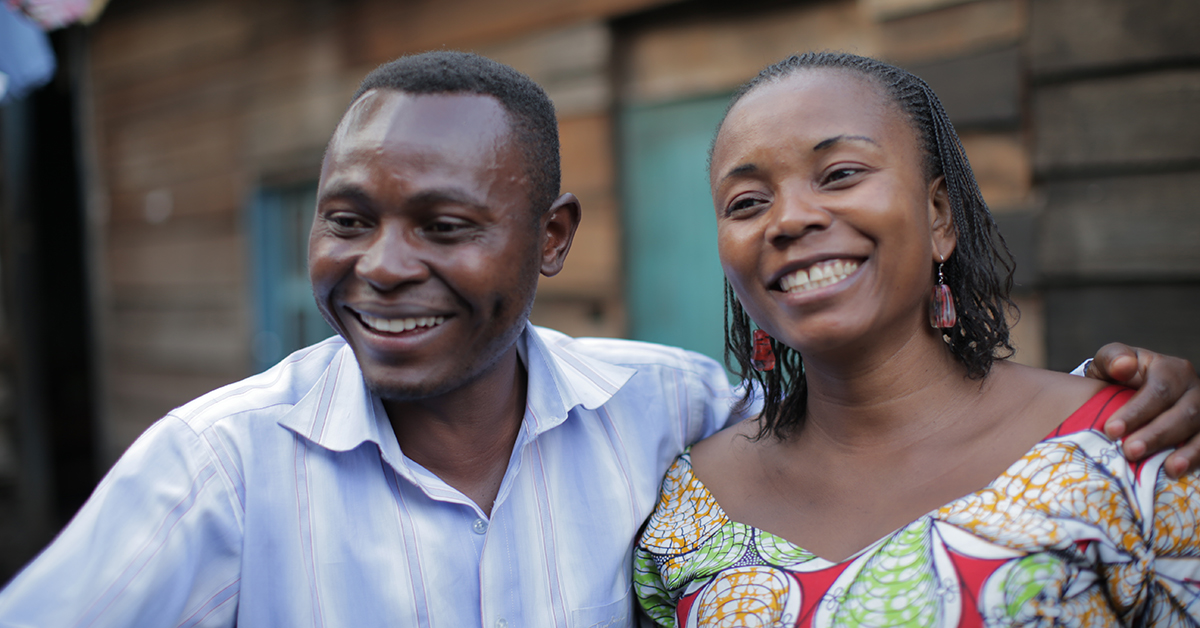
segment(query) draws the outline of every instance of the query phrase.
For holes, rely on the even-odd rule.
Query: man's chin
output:
[[[449,393],[459,386],[455,383],[439,382],[404,382],[382,381],[367,377],[366,382],[368,390],[376,396],[385,401],[398,402],[418,401],[433,398]]]

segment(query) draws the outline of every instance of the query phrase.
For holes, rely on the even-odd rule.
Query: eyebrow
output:
[[[843,141],[859,141],[869,143],[878,146],[878,143],[868,136],[852,135],[839,135],[834,137],[828,138],[817,143],[812,150],[818,152],[829,148]],[[748,163],[731,168],[721,179],[722,182],[731,177],[741,175],[753,173],[758,170],[758,166],[752,163]]]
[[[343,199],[353,201],[359,204],[370,204],[372,198],[360,187],[353,184],[338,184],[320,191],[317,200],[318,205],[332,199]]]
[[[758,166],[753,163],[742,164],[731,169],[722,177],[722,181],[734,176],[752,173],[758,171]]]
[[[866,136],[854,135],[839,135],[834,137],[828,138],[817,143],[812,150],[815,152],[827,149],[842,141],[860,141],[869,143],[878,146],[878,143],[871,138]]]
[[[444,188],[422,191],[417,193],[408,198],[408,203],[418,205],[434,205],[442,203],[456,204],[478,210],[487,210],[489,206],[478,201],[462,191],[452,188]],[[319,196],[317,201],[318,205],[324,202],[334,199],[341,199],[348,200],[360,205],[371,206],[376,202],[373,197],[357,184],[350,183],[335,185],[323,191]]]

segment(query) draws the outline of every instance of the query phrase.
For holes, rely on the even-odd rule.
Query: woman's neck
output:
[[[819,356],[805,356],[805,369],[808,391],[806,420],[800,431],[804,436],[830,441],[834,445],[853,449],[882,447],[893,448],[904,447],[948,426],[983,394],[988,381],[967,379],[965,368],[951,353],[937,335],[922,331],[891,347],[878,344],[865,350],[837,352],[835,360],[824,360]]]

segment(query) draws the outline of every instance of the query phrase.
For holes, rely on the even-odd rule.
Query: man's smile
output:
[[[400,318],[387,318],[375,317],[361,312],[357,312],[358,319],[367,327],[375,331],[393,333],[408,331],[418,328],[435,327],[444,323],[447,317],[443,316],[412,317]]]

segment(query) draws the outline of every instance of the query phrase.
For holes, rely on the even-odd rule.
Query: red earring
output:
[[[753,332],[753,353],[751,363],[752,367],[758,371],[769,371],[774,369],[776,361],[774,352],[771,345],[771,338],[764,330],[758,329]]]
[[[930,305],[930,325],[935,328],[947,329],[955,326],[957,319],[953,298],[949,286],[945,285],[942,268],[943,264],[939,262],[938,273],[938,282],[933,288]]]

